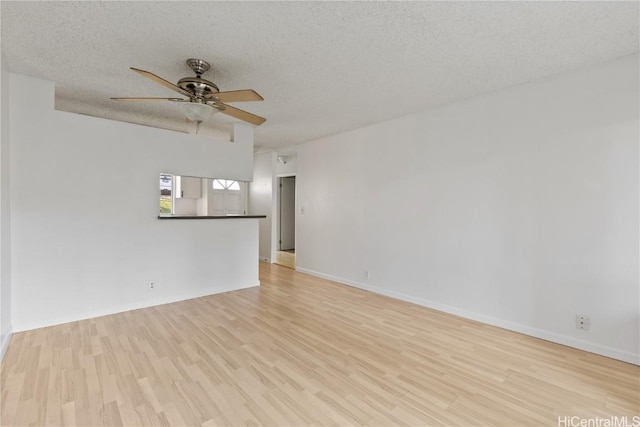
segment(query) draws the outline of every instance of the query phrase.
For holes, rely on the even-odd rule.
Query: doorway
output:
[[[278,242],[275,263],[291,268],[295,269],[295,217],[296,195],[296,176],[278,177]]]

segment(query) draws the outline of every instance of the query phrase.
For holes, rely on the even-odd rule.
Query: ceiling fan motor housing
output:
[[[213,83],[200,77],[186,77],[179,80],[177,85],[181,88],[193,94],[198,98],[204,98],[206,95],[219,93],[219,88]]]
[[[204,99],[207,95],[219,93],[219,88],[213,83],[207,80],[201,78],[201,75],[210,69],[210,64],[202,59],[190,58],[186,62],[189,67],[196,73],[196,77],[186,77],[179,80],[177,85],[181,88],[193,94],[197,99]]]

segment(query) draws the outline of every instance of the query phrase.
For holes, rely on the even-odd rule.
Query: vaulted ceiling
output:
[[[639,2],[192,2],[1,2],[2,54],[11,71],[56,82],[56,109],[182,131],[191,131],[193,124],[188,124],[176,103],[119,103],[108,99],[113,96],[173,97],[175,93],[129,70],[129,66],[148,70],[172,82],[193,74],[184,61],[193,57],[210,61],[214,69],[204,76],[224,90],[253,88],[266,99],[262,102],[250,102],[234,105],[267,118],[267,122],[255,130],[256,145],[263,149],[277,149],[458,100],[637,52],[639,43]],[[229,131],[231,120],[220,113],[203,125],[202,134],[221,134]]]

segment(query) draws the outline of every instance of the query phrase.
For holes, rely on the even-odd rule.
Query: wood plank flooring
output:
[[[276,258],[275,263],[279,265],[287,267],[295,270],[296,257],[295,253],[287,251],[276,251]]]
[[[20,333],[13,336],[1,369],[1,425],[190,425],[268,425],[272,426],[343,425],[391,426],[400,425],[456,425],[475,426],[558,425],[558,416],[601,417],[639,415],[640,367],[514,333],[298,273],[291,269],[260,263],[261,287],[248,289]]]

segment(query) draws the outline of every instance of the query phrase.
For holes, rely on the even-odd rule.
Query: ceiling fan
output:
[[[226,104],[228,102],[262,101],[264,99],[258,93],[250,89],[221,92],[213,82],[204,79],[200,76],[210,69],[210,64],[204,60],[191,58],[186,61],[187,65],[195,72],[196,77],[185,77],[179,80],[176,85],[150,72],[132,67],[132,70],[188,98],[139,98],[110,98],[119,101],[167,101],[180,103],[187,119],[196,122],[196,134],[201,122],[208,119],[217,111],[257,126],[265,122],[264,118]]]

